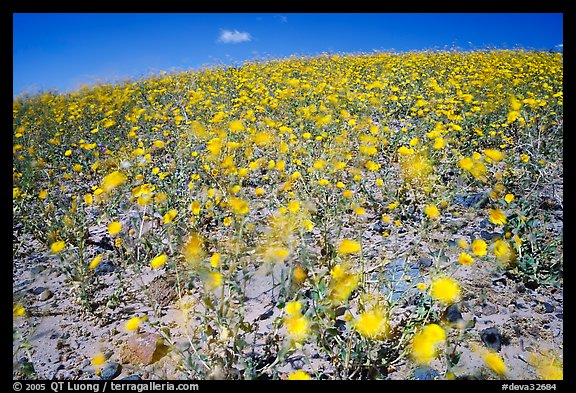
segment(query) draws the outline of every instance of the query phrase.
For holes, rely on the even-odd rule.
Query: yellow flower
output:
[[[463,249],[467,249],[469,245],[468,245],[467,241],[461,238],[460,237],[457,241],[458,246]]]
[[[412,356],[419,364],[426,364],[428,363],[437,356],[438,347],[444,343],[446,338],[446,335],[442,327],[436,324],[431,324],[424,327],[422,330],[415,334],[412,340]]]
[[[284,318],[284,325],[289,337],[295,342],[300,343],[304,342],[307,338],[310,332],[310,324],[307,318],[299,313],[295,313]]]
[[[348,271],[348,268],[341,265],[336,265],[330,272],[332,278],[329,289],[329,299],[336,303],[341,303],[347,300],[353,292],[358,286],[359,279],[358,275]]]
[[[89,265],[90,270],[91,269],[95,269],[100,263],[102,259],[102,254],[99,254],[93,259]]]
[[[557,360],[555,355],[551,353],[547,355],[532,353],[529,358],[529,364],[535,368],[537,376],[540,380],[563,380],[563,367],[561,363]]]
[[[520,157],[521,160],[526,163],[527,162],[529,161],[530,157],[526,154],[521,154]]]
[[[159,140],[155,140],[153,143],[153,145],[157,148],[163,148],[165,146],[165,142]]]
[[[443,303],[451,304],[458,300],[460,296],[460,288],[457,282],[450,278],[439,278],[432,281],[431,288],[431,296]]]
[[[472,256],[465,252],[462,252],[459,257],[459,263],[463,265],[469,265],[473,263],[473,259]]]
[[[287,207],[290,212],[297,212],[300,208],[300,203],[297,201],[292,201],[288,203]]]
[[[127,321],[124,326],[126,331],[134,331],[138,330],[139,326],[140,326],[141,320],[138,316],[135,316]]]
[[[365,165],[366,169],[367,169],[370,171],[375,171],[381,168],[381,164],[376,163],[372,161],[367,161]]]
[[[507,218],[505,214],[502,210],[498,209],[489,209],[489,219],[493,224],[500,225],[506,224],[507,220]]]
[[[414,150],[410,148],[404,147],[406,146],[402,146],[398,149],[398,153],[403,156],[405,156],[410,155],[414,153]]]
[[[193,201],[191,205],[191,209],[193,214],[195,215],[199,215],[201,207],[200,203],[196,201]]]
[[[25,314],[25,310],[26,311],[24,307],[18,304],[14,304],[13,307],[13,317],[19,317]]]
[[[167,255],[163,254],[160,255],[153,258],[150,264],[151,268],[156,269],[160,268],[161,267],[166,263],[167,259]]]
[[[187,263],[191,265],[195,265],[203,258],[205,254],[203,246],[203,241],[199,235],[193,232],[188,238],[183,247],[182,252],[183,256]]]
[[[515,198],[515,196],[513,194],[509,193],[505,195],[504,199],[507,203],[511,203]]]
[[[302,283],[307,278],[307,274],[305,269],[301,266],[297,265],[294,269],[292,273],[292,277],[294,281],[298,284]]]
[[[499,239],[494,244],[494,254],[499,261],[504,263],[508,263],[512,261],[515,257],[513,249],[507,241]]]
[[[301,307],[302,307],[300,302],[296,301],[292,301],[294,302],[290,302],[286,303],[285,308],[286,313],[289,315],[301,314],[300,313]]]
[[[223,219],[223,225],[227,227],[231,225],[232,221],[231,217],[227,217]]]
[[[223,279],[223,275],[221,273],[217,272],[209,272],[207,276],[205,282],[207,291],[208,290],[212,290],[221,286],[222,284]]]
[[[363,336],[370,339],[383,339],[387,335],[389,327],[383,311],[378,308],[363,312],[355,321],[353,325],[356,330]]]
[[[484,152],[484,154],[492,160],[496,162],[502,161],[505,157],[505,154],[499,150],[495,149],[485,149]]]
[[[234,213],[240,215],[244,215],[248,213],[250,211],[249,206],[247,202],[241,199],[232,196],[228,198],[228,203],[232,209]]]
[[[288,377],[288,380],[311,380],[311,376],[305,372],[301,370],[297,370],[297,371],[290,373]]]
[[[472,242],[472,250],[475,256],[482,256],[486,255],[487,245],[485,241],[481,239],[477,239]]]
[[[424,290],[428,287],[427,286],[425,283],[418,283],[417,286],[418,289],[423,291]]]
[[[93,356],[93,357],[91,361],[92,366],[94,367],[98,367],[105,363],[106,362],[106,358],[104,354],[100,352]]]
[[[118,234],[122,230],[122,226],[119,222],[115,221],[108,224],[108,232],[110,235],[114,235]]]
[[[220,254],[216,253],[213,253],[210,259],[210,263],[211,267],[216,268],[217,268],[220,262]]]
[[[503,377],[507,372],[507,367],[504,361],[500,355],[494,352],[486,351],[483,356],[483,359],[486,365],[495,372]]]
[[[428,205],[424,207],[424,211],[427,216],[432,220],[434,220],[438,218],[440,214],[439,209],[434,205]]]
[[[267,247],[264,252],[264,261],[271,262],[280,263],[286,260],[286,259],[290,253],[289,249],[285,247],[278,247],[275,246],[271,247]]]
[[[46,198],[48,194],[48,190],[41,190],[39,193],[38,198],[42,200]]]
[[[164,221],[164,224],[168,224],[171,223],[177,214],[177,210],[176,209],[172,209],[166,213],[163,217]]]
[[[446,141],[441,137],[438,137],[434,139],[433,149],[434,148],[435,150],[439,150],[441,149],[446,145]]]
[[[302,227],[307,231],[312,231],[313,227],[314,229],[314,225],[311,220],[306,219],[302,221]]]
[[[56,254],[62,251],[65,247],[65,242],[63,241],[57,241],[51,244],[51,252],[54,254]]]
[[[353,240],[347,239],[343,239],[339,246],[338,251],[339,254],[350,254],[357,253],[361,251],[361,244]]]
[[[127,179],[126,175],[118,171],[115,171],[105,176],[102,182],[101,188],[106,192],[110,192],[110,191],[124,183]]]
[[[262,196],[265,192],[265,190],[261,188],[256,188],[254,191],[255,195],[258,196]]]
[[[88,206],[92,205],[93,201],[93,195],[88,193],[84,195],[84,201]]]

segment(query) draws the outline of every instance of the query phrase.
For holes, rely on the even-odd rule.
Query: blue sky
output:
[[[199,69],[220,64],[239,64],[247,60],[287,57],[293,55],[315,55],[323,53],[351,53],[381,51],[442,50],[455,46],[464,50],[492,48],[521,48],[538,50],[561,49],[563,42],[563,15],[559,13],[494,13],[448,14],[430,13],[421,14],[371,13],[193,13],[185,14],[147,13],[119,14],[107,13],[55,14],[14,13],[13,21],[13,95],[41,90],[56,89],[60,92],[73,90],[82,85],[140,77],[161,71]]]

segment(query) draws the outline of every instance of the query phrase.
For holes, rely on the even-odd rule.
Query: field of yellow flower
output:
[[[13,345],[15,378],[270,379],[562,379],[563,57],[560,53],[513,51],[387,53],[301,57],[179,73],[164,73],[119,84],[86,87],[70,94],[44,93],[13,100]]]

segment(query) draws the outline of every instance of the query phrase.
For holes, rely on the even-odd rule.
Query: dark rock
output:
[[[412,378],[415,380],[434,380],[440,377],[439,373],[434,369],[428,366],[419,366],[414,370],[412,374]]]
[[[472,193],[468,194],[459,194],[455,195],[454,199],[454,203],[461,206],[468,208],[472,207],[477,208],[483,208],[486,204],[488,200],[485,198],[483,193]]]
[[[543,307],[544,305],[545,313],[552,313],[555,309],[555,307],[551,304],[547,302],[542,302]]]
[[[563,320],[563,313],[560,313],[556,314],[556,317],[561,320]]]
[[[53,297],[53,292],[48,289],[45,289],[38,297],[38,298],[40,301],[44,301],[48,300]]]
[[[492,327],[483,330],[480,334],[481,339],[484,344],[489,347],[497,351],[500,351],[502,343],[502,337],[499,332],[497,328]]]
[[[497,232],[494,232],[492,233],[485,230],[482,230],[480,233],[481,238],[485,240],[490,240],[497,239],[502,237],[502,234]]]
[[[100,377],[105,380],[110,380],[115,378],[119,375],[120,375],[122,367],[120,364],[114,362],[110,362],[102,369]]]
[[[137,375],[130,375],[123,378],[118,379],[120,380],[142,380],[141,376]]]
[[[431,258],[425,258],[423,257],[418,260],[419,267],[420,266],[426,268],[430,267],[431,266],[433,262]]]
[[[39,295],[47,289],[46,287],[39,287],[31,289],[27,292],[29,292],[37,296]]]
[[[491,304],[486,304],[482,306],[482,313],[487,316],[495,314],[498,312],[498,308],[495,305]]]
[[[99,275],[109,273],[111,273],[115,271],[116,267],[112,261],[108,260],[103,260],[95,269],[95,274]]]
[[[41,265],[37,265],[30,268],[30,272],[33,274],[38,274],[46,269],[45,268],[45,267]]]
[[[458,304],[453,304],[446,308],[446,309],[444,313],[444,319],[449,323],[455,324],[463,322],[463,318],[459,308]]]

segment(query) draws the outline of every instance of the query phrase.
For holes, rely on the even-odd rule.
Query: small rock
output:
[[[123,378],[118,379],[120,380],[142,380],[141,376],[137,375],[130,375]]]
[[[120,364],[114,362],[110,362],[102,369],[100,377],[105,380],[110,380],[116,378],[119,374],[120,376],[121,370],[122,368]]]
[[[32,289],[31,289],[27,292],[29,292],[33,294],[38,296],[39,295],[47,289],[46,287],[37,287]]]
[[[454,203],[461,206],[468,207],[472,207],[483,208],[487,202],[487,199],[483,198],[485,196],[481,193],[472,193],[468,194],[459,194],[455,195],[454,199]]]
[[[104,260],[97,266],[95,270],[95,274],[101,275],[104,274],[114,272],[116,268],[113,262],[109,260]]]
[[[484,304],[482,308],[482,313],[487,316],[495,314],[499,311],[498,310],[496,306],[492,304]]]
[[[422,267],[427,268],[431,266],[433,262],[431,258],[425,258],[423,257],[418,260],[418,264]]]
[[[288,361],[293,368],[298,370],[303,368],[305,364],[303,357],[299,356],[295,356],[297,357],[288,358]]]
[[[543,307],[544,305],[545,313],[552,313],[555,309],[555,307],[551,304],[547,302],[542,302]]]
[[[492,240],[496,235],[495,233],[491,233],[485,230],[482,230],[480,233],[481,238],[485,240]]]
[[[497,328],[492,327],[483,330],[480,334],[481,339],[484,344],[489,347],[497,351],[500,351],[502,343],[502,337],[499,332]]]
[[[46,269],[45,268],[45,267],[41,265],[37,265],[30,268],[30,272],[33,274],[38,274]]]
[[[53,295],[52,291],[48,290],[50,289],[46,289],[41,293],[40,294],[38,298],[41,301],[45,301],[51,298]]]
[[[460,312],[458,304],[452,304],[446,309],[444,313],[444,317],[446,321],[450,323],[455,324],[463,322],[463,318],[461,312]]]
[[[439,378],[439,373],[434,369],[428,366],[419,366],[413,371],[412,376],[414,380],[434,380],[438,378]]]
[[[563,320],[563,313],[558,313],[557,315],[556,313],[556,318],[561,319],[559,320]]]
[[[126,351],[126,356],[127,362],[133,363],[135,360],[140,362],[145,365],[151,364],[163,357],[167,352],[167,348],[163,343],[162,337],[160,335],[153,333],[141,333],[129,337],[127,342]]]
[[[183,352],[187,351],[190,347],[190,343],[189,340],[185,339],[181,340],[180,340],[175,343],[175,347],[178,351]]]

